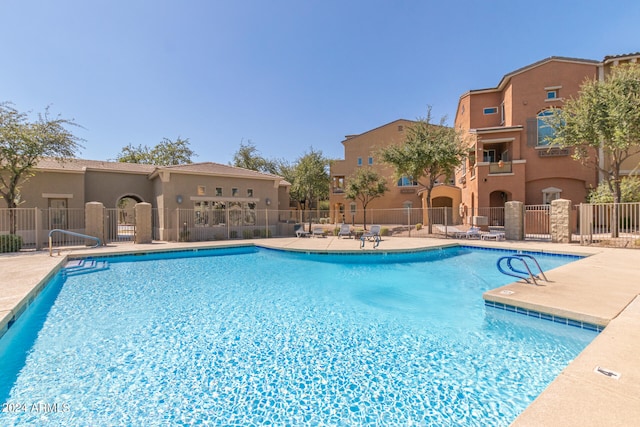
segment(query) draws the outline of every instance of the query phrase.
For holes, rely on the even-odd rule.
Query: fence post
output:
[[[42,249],[42,238],[43,234],[42,221],[42,213],[40,209],[36,207],[35,210],[35,222],[34,226],[35,232],[35,249],[38,250]]]
[[[524,203],[517,201],[505,202],[505,238],[508,240],[524,240]]]
[[[570,224],[571,204],[571,200],[558,199],[552,201],[550,215],[550,228],[551,238],[553,243],[571,243],[571,228]]]
[[[104,209],[104,205],[99,202],[89,202],[85,204],[85,219],[86,235],[93,236],[99,238],[103,244],[106,244],[105,237],[105,229],[104,224],[105,220]],[[90,245],[94,243],[88,240],[84,244]]]
[[[151,214],[152,212],[150,203],[143,202],[135,204],[134,210],[135,214],[134,219],[135,223],[134,242],[137,244],[152,243],[152,218]]]

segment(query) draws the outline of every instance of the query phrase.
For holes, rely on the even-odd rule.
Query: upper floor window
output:
[[[368,165],[371,165],[369,166],[373,165],[373,157],[369,156],[371,157],[368,157]]]
[[[537,146],[549,146],[549,139],[547,138],[552,138],[554,136],[554,132],[552,128],[545,122],[544,118],[553,114],[551,110],[544,110],[537,115]]]
[[[503,101],[500,106],[500,124],[503,125],[504,125],[505,121],[505,104]]]
[[[417,184],[417,182],[412,179],[412,177],[403,176],[398,180],[397,184],[399,187],[410,186],[416,186]]]
[[[198,185],[197,188],[197,195],[200,196],[206,195],[206,187],[202,185]]]
[[[363,157],[358,157],[357,160],[357,164],[358,166],[362,166],[363,163],[362,158]]]
[[[233,197],[237,197],[239,195],[239,191],[238,188],[232,188],[231,194]]]
[[[557,97],[557,91],[555,90],[549,90],[551,91],[547,91],[546,95],[546,99],[556,99]]]
[[[483,109],[483,114],[486,115],[497,114],[498,110],[498,107],[488,107]]]
[[[223,195],[223,191],[222,187],[216,187],[215,192],[215,196],[217,197],[221,197]]]
[[[253,189],[247,189],[247,197],[253,197]]]
[[[546,94],[545,99],[545,101],[548,101],[561,100],[559,92],[562,87],[563,86],[550,86],[544,88]]]

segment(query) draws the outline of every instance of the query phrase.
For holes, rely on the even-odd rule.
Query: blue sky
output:
[[[552,55],[602,60],[604,56],[640,51],[640,4],[637,0],[529,2],[517,0],[456,1],[300,0],[0,0],[0,101],[11,101],[19,111],[42,112],[47,105],[51,111],[84,126],[74,132],[86,140],[80,158],[99,160],[114,159],[126,144],[154,146],[164,138],[189,138],[197,160],[230,163],[241,142],[253,142],[263,156],[294,161],[312,147],[330,158],[343,158],[343,136],[361,133],[400,118],[413,119],[424,116],[429,104],[436,119],[446,115],[452,124],[459,96],[470,89],[495,87],[504,74]]]

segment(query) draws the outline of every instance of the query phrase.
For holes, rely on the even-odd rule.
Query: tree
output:
[[[165,138],[158,144],[152,148],[140,145],[137,148],[130,144],[123,148],[116,158],[119,162],[147,164],[163,166],[174,165],[188,164],[192,163],[192,157],[198,157],[190,147],[189,139],[183,139],[179,136],[175,141]]]
[[[626,176],[621,178],[620,182],[621,194],[621,203],[635,203],[640,202],[640,178],[633,176]],[[599,184],[597,188],[593,190],[589,193],[588,199],[590,203],[598,204],[605,203],[613,203],[614,199],[610,186],[607,182],[604,181]]]
[[[545,122],[553,131],[547,140],[551,146],[574,147],[573,158],[602,173],[616,204],[621,201],[621,169],[623,162],[640,152],[640,64],[625,64],[613,68],[604,81],[594,80],[587,80],[582,84],[577,98],[572,98],[566,101],[562,109],[551,109],[551,114],[545,117]],[[613,208],[612,237],[617,237],[617,204]]]
[[[467,153],[467,148],[464,144],[460,132],[452,128],[445,126],[446,117],[443,117],[437,125],[431,123],[431,106],[427,112],[427,117],[418,119],[412,126],[408,127],[405,140],[402,144],[389,146],[380,150],[379,155],[384,162],[394,167],[397,179],[406,176],[416,181],[426,189],[426,201],[428,210],[431,210],[431,194],[439,176],[453,174],[454,168],[459,165]],[[428,232],[432,233],[432,225],[430,220],[428,226]]]
[[[364,227],[366,230],[366,209],[369,203],[376,198],[382,197],[387,190],[386,180],[382,177],[372,168],[368,167],[356,169],[355,173],[347,178],[345,186],[345,198],[352,200],[359,200],[362,204],[364,219]]]
[[[246,144],[241,142],[240,147],[234,155],[232,166],[239,167],[260,172],[276,174],[277,162],[272,160],[269,160],[261,156],[255,145],[249,140]]]
[[[312,147],[309,152],[303,155],[298,161],[294,169],[291,191],[292,197],[296,197],[304,206],[304,210],[308,210],[312,202],[322,199],[327,198],[329,194],[330,181],[328,169],[329,165],[329,160],[323,156],[321,151],[315,151]],[[311,215],[309,215],[309,231],[311,231]]]
[[[77,151],[83,146],[79,143],[83,140],[73,135],[67,128],[71,126],[79,126],[74,121],[58,117],[52,119],[49,115],[49,109],[46,107],[44,114],[38,114],[37,120],[31,122],[27,115],[18,111],[9,103],[1,103],[0,108],[0,195],[6,202],[8,208],[12,209],[17,207],[21,202],[20,187],[33,175],[33,171],[39,160],[45,157],[52,157],[62,161],[74,157]],[[15,212],[10,209],[10,233],[14,235],[16,231]]]

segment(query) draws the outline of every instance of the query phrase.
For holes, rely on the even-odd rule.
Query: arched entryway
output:
[[[121,241],[133,241],[135,237],[135,204],[143,202],[143,199],[137,195],[133,194],[126,194],[119,198],[116,203],[115,215],[109,215],[109,236],[110,240]]]

